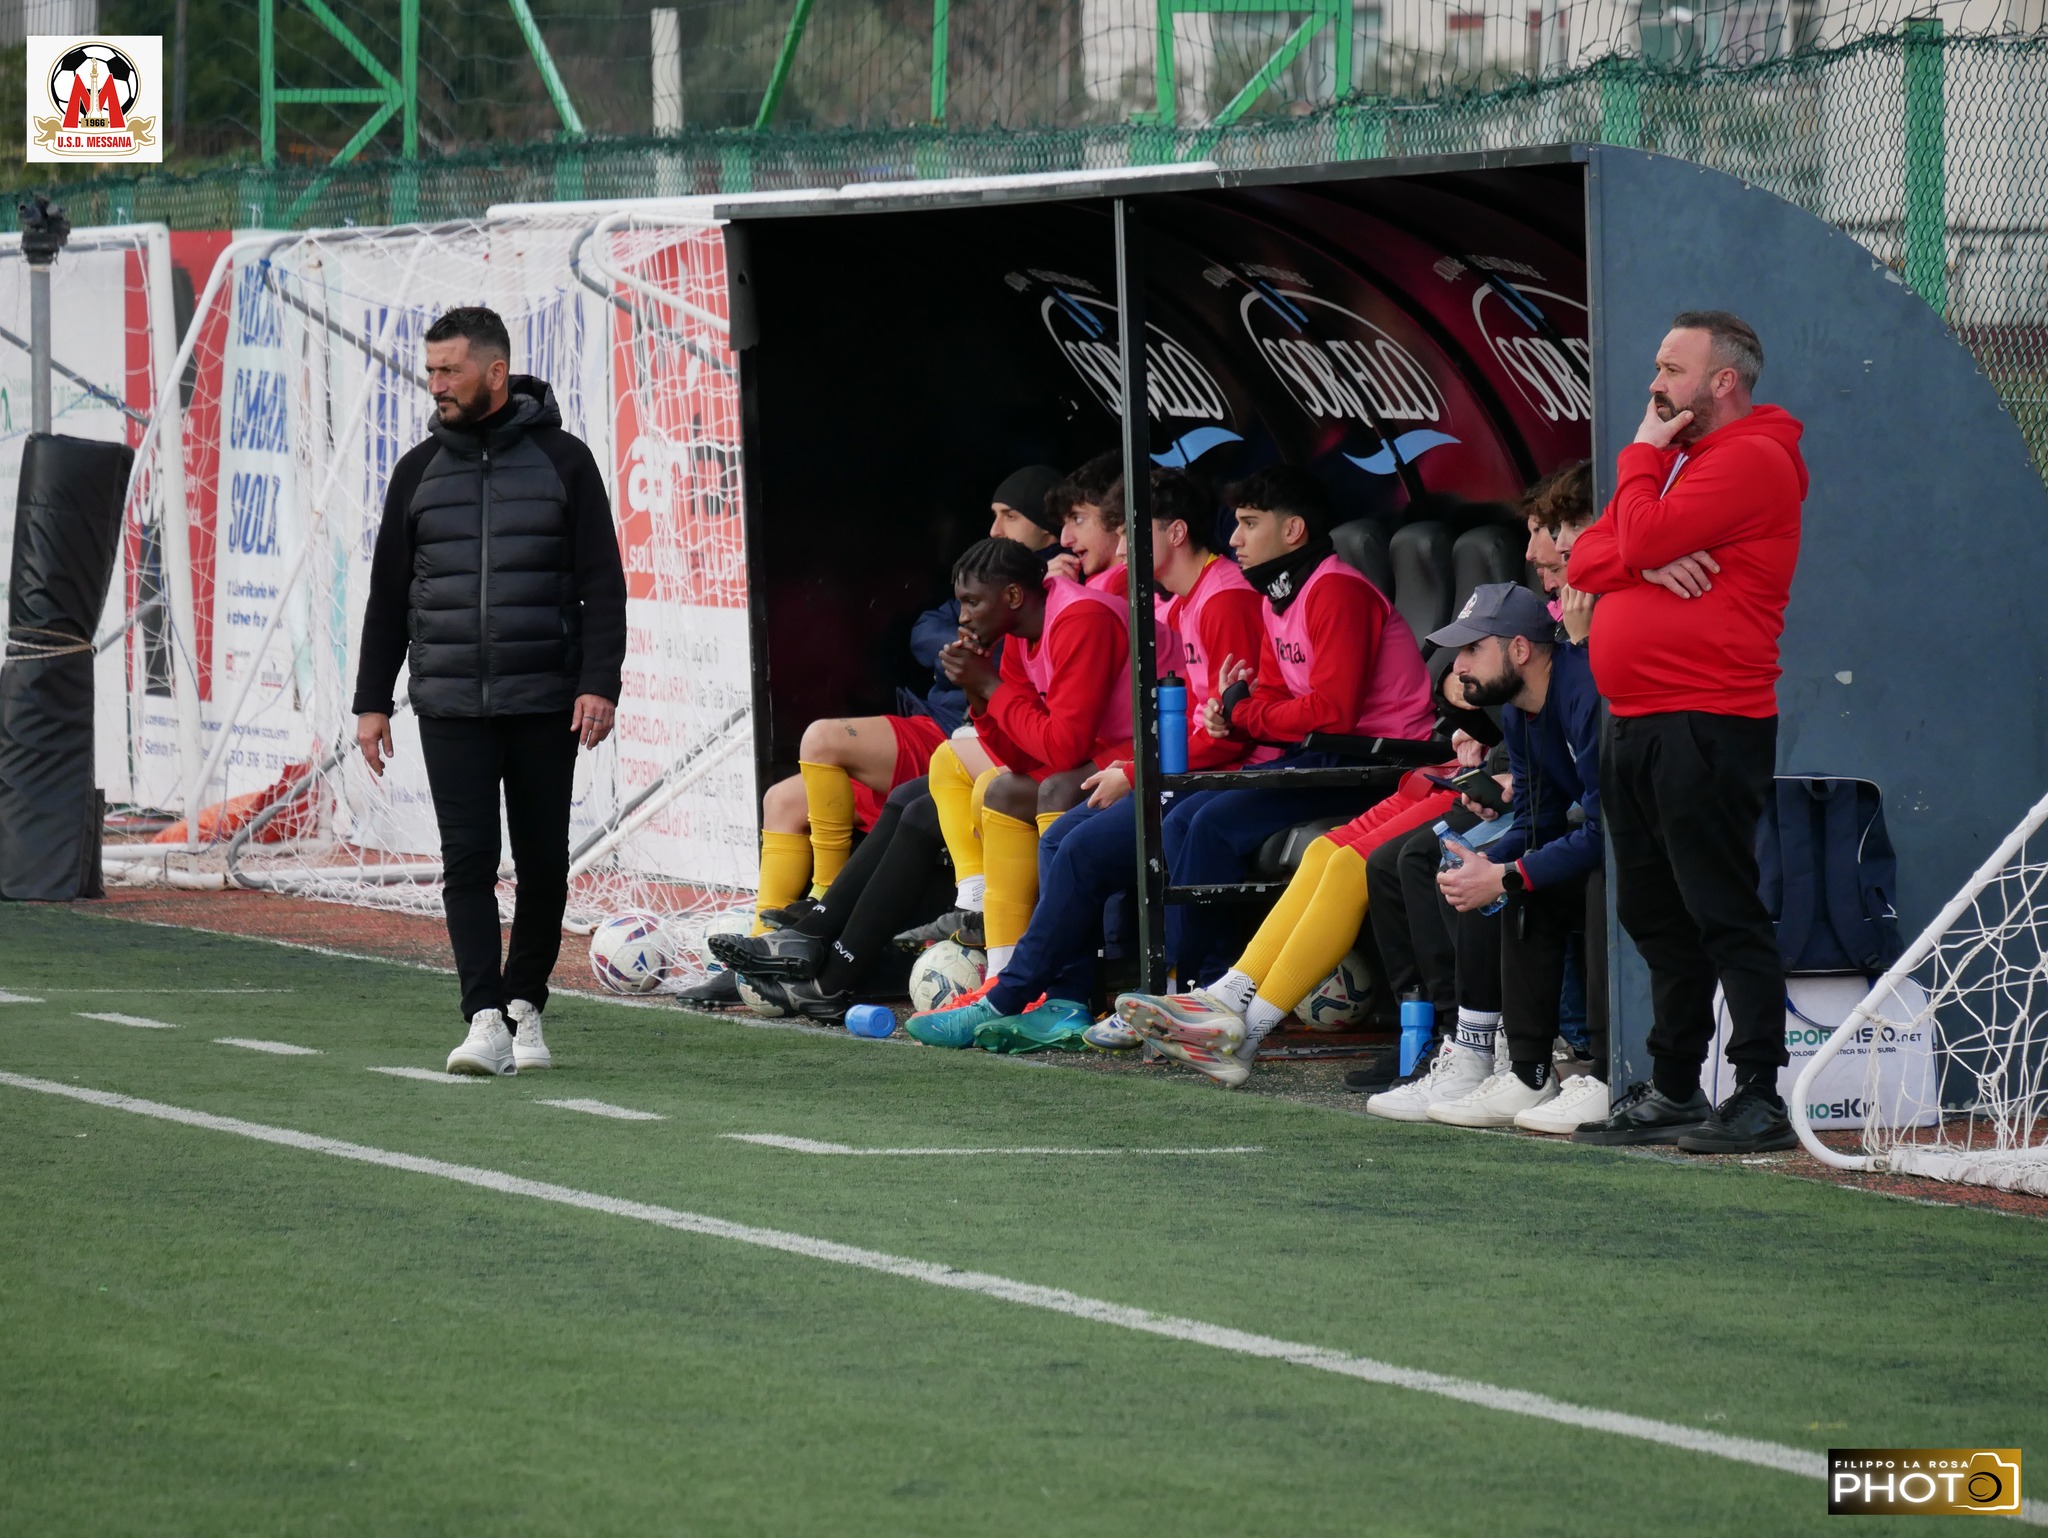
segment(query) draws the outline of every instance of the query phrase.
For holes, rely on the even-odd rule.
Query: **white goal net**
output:
[[[428,435],[421,334],[454,305],[489,304],[509,326],[515,370],[550,382],[567,428],[587,441],[607,478],[628,579],[628,651],[615,736],[578,762],[569,927],[587,928],[616,911],[651,910],[668,921],[687,957],[690,922],[743,904],[754,880],[752,677],[741,513],[739,389],[727,331],[723,238],[718,225],[688,213],[580,210],[511,213],[445,226],[243,237],[231,244],[207,284],[173,366],[190,384],[181,410],[157,412],[143,436],[127,512],[134,539],[167,551],[168,646],[129,691],[159,708],[133,710],[140,800],[185,814],[153,847],[109,851],[131,878],[237,884],[327,900],[439,911],[438,837],[416,729],[399,682],[395,761],[379,779],[356,752],[351,699],[370,564],[387,481],[398,458]],[[510,914],[509,853],[500,898]]]
[[[1832,1167],[1893,1172],[2048,1196],[2048,906],[2048,796],[2036,804],[1801,1072],[1792,1103],[1793,1119],[1806,1148]],[[1836,1146],[1820,1136],[1809,1119],[1809,1090],[1832,1057],[1867,1046],[1866,1122],[1856,1147]],[[1928,1089],[1901,1093],[1896,1085],[1881,1093],[1878,1080],[1885,1043],[1904,1041],[1931,1031],[1937,1072]]]

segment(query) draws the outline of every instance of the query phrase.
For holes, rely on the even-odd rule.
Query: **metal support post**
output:
[[[1151,548],[1149,420],[1142,226],[1129,200],[1119,198],[1113,202],[1124,491],[1134,743],[1132,785],[1135,810],[1138,938],[1142,987],[1151,992],[1163,991],[1166,979],[1164,939],[1166,873],[1163,848],[1154,619],[1155,584]]]
[[[1908,21],[1904,47],[1904,276],[1907,282],[1938,314],[1946,314],[1946,229],[1944,23],[1936,17]]]
[[[62,207],[52,207],[46,195],[36,194],[18,206],[22,235],[22,250],[28,266],[31,320],[32,432],[46,435],[52,431],[52,364],[51,267],[68,240],[72,228]]]

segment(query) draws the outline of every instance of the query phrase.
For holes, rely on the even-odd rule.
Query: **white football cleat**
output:
[[[1205,1048],[1214,1053],[1232,1053],[1246,1038],[1245,1020],[1202,989],[1187,994],[1155,995],[1133,992],[1120,995],[1116,1001],[1116,1015],[1141,1037],[1156,1041],[1169,1039]]]
[[[512,1033],[508,1030],[502,1014],[495,1009],[479,1011],[470,1021],[468,1036],[449,1056],[446,1067],[448,1073],[480,1076],[511,1075],[518,1071]]]
[[[1430,1105],[1462,1097],[1491,1077],[1491,1055],[1459,1046],[1454,1039],[1447,1039],[1428,1070],[1367,1099],[1366,1109],[1369,1114],[1393,1120],[1417,1123],[1428,1121]]]
[[[1558,1096],[1558,1080],[1548,1073],[1541,1088],[1530,1089],[1513,1071],[1491,1075],[1477,1087],[1459,1098],[1432,1103],[1425,1112],[1431,1121],[1447,1125],[1472,1128],[1505,1128],[1513,1125],[1517,1115],[1550,1102]]]
[[[507,1008],[513,1028],[513,1054],[517,1070],[521,1072],[552,1068],[552,1058],[542,1034],[542,1011],[525,1000],[512,1000]]]
[[[1161,1054],[1195,1069],[1226,1088],[1235,1088],[1247,1081],[1251,1075],[1251,1068],[1227,1051],[1220,1052],[1199,1044],[1168,1038],[1147,1038]]]
[[[1556,1097],[1545,1103],[1519,1113],[1514,1117],[1514,1125],[1521,1130],[1556,1135],[1568,1135],[1583,1124],[1605,1122],[1610,1112],[1609,1086],[1593,1074],[1588,1073],[1562,1080]]]

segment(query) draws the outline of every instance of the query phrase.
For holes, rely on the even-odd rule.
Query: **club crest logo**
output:
[[[95,38],[33,37],[28,39],[26,152],[29,162],[85,161],[104,162],[130,160],[160,162],[161,39],[157,37],[111,37]]]

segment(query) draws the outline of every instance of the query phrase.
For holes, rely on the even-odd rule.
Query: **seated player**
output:
[[[1129,752],[1128,654],[1123,608],[1116,599],[1066,578],[1047,575],[1035,555],[1014,541],[990,538],[970,548],[954,567],[962,628],[943,656],[948,676],[965,688],[983,746],[1028,775],[1089,762],[1085,754]],[[776,980],[792,1005],[815,1017],[837,1017],[870,957],[863,946],[871,930],[886,938],[900,925],[904,896],[922,890],[935,861],[925,850],[924,835],[939,832],[934,790],[942,772],[963,773],[955,746],[933,753],[931,787],[922,795],[891,792],[899,814],[871,868],[864,862],[855,891],[825,893],[822,910],[808,914],[782,934],[713,938],[714,953],[751,982]],[[981,824],[992,864],[1015,859],[1014,840],[1000,813],[983,813]],[[1020,855],[1036,891],[1036,828],[1027,825],[1031,839]],[[881,929],[878,914],[897,920]]]
[[[799,747],[799,775],[775,783],[764,796],[762,845],[755,934],[802,916],[801,899],[821,893],[838,875],[852,851],[854,829],[872,829],[887,793],[909,780],[923,777],[932,756],[958,724],[964,701],[940,669],[926,710],[918,713],[816,721],[807,726]],[[1052,550],[1061,521],[1048,500],[1061,478],[1050,466],[1026,466],[1006,478],[993,495],[991,537],[1011,538],[1032,551]],[[945,627],[927,656],[921,645],[945,616],[933,610],[920,619],[912,647],[921,664],[937,668],[939,648],[957,636],[957,623]],[[735,979],[715,973],[682,996],[691,1003],[730,1003],[737,999]]]
[[[1367,858],[1381,846],[1434,823],[1456,805],[1456,795],[1431,783],[1426,774],[1446,777],[1463,767],[1455,762],[1403,775],[1396,792],[1351,822],[1311,842],[1287,888],[1234,965],[1212,984],[1180,995],[1123,994],[1117,999],[1117,1017],[1139,1037],[1229,1088],[1248,1079],[1262,1039],[1290,1015],[1355,946],[1368,909]],[[1451,717],[1464,716],[1463,681],[1449,665],[1453,654],[1442,653],[1441,689]]]
[[[1549,539],[1556,556],[1555,582],[1546,572],[1545,587],[1558,601],[1560,622],[1572,644],[1584,647],[1590,634],[1591,617],[1596,595],[1572,588],[1565,577],[1565,564],[1579,536],[1599,518],[1601,510],[1594,500],[1589,461],[1581,461],[1549,477],[1532,503],[1531,513]]]
[[[987,790],[997,774],[985,752],[976,757],[971,730],[938,751],[929,765],[940,821],[956,871],[956,900],[947,912],[896,937],[899,947],[913,954],[949,938],[977,951],[988,946],[984,926],[986,863],[980,824]],[[1058,545],[1048,553],[1048,571],[1121,598],[1124,594],[1121,505],[1109,505],[1122,466],[1120,453],[1108,452],[1091,458],[1058,483],[1046,498],[1047,519],[1057,530]],[[945,638],[950,641],[957,633],[957,604],[954,631]]]
[[[1005,1034],[1046,1043],[1087,1027],[1105,902],[1134,887],[1136,823],[1128,758],[1113,762],[1083,783],[1090,796],[1046,829],[1042,892],[1025,933],[994,984],[980,997],[910,1019],[908,1033],[927,1044],[962,1047]],[[1214,660],[1250,651],[1263,642],[1260,599],[1233,562],[1208,548],[1215,512],[1209,493],[1185,471],[1156,469],[1151,472],[1152,559],[1156,583],[1173,597],[1166,614],[1193,709],[1213,696]],[[1189,767],[1197,771],[1232,767],[1250,751],[1249,744],[1195,733],[1189,743]],[[1024,1011],[1042,993],[1047,1001],[1028,1015]]]
[[[1107,593],[1059,576],[1038,577],[1008,542],[987,541],[969,551],[955,571],[962,612],[962,638],[940,655],[947,677],[964,689],[980,744],[1005,772],[982,787],[978,830],[986,864],[985,929],[990,973],[999,973],[1026,927],[1037,896],[1037,846],[1041,815],[1049,824],[1063,807],[1047,807],[1048,798],[1063,794],[1076,800],[1083,779],[1129,753],[1131,737],[1130,659],[1125,605]],[[942,756],[935,755],[932,771],[935,800],[940,795]],[[998,641],[1007,639],[998,665],[989,658]],[[949,803],[938,800],[942,819]]]
[[[1294,466],[1276,464],[1225,490],[1238,524],[1231,538],[1246,577],[1263,595],[1262,621],[1268,643],[1255,658],[1226,657],[1217,676],[1220,695],[1203,708],[1202,725],[1209,735],[1287,749],[1264,767],[1329,767],[1344,760],[1298,746],[1313,731],[1422,740],[1431,730],[1434,709],[1427,670],[1408,624],[1373,584],[1336,554],[1328,533],[1333,521],[1329,495],[1312,473]],[[1247,788],[1186,794],[1168,811],[1164,824],[1165,855],[1176,885],[1225,884],[1243,880],[1250,859],[1271,834],[1313,817],[1358,813],[1357,789],[1267,789]],[[1235,953],[1230,922],[1211,907],[1172,905],[1167,917],[1168,947],[1179,978],[1188,986],[1220,976]]]
[[[1458,1028],[1423,1075],[1367,1102],[1369,1112],[1412,1121],[1417,1107],[1432,1121],[1469,1128],[1526,1125],[1521,1119],[1560,1097],[1553,1059],[1568,936],[1604,929],[1603,844],[1598,779],[1600,704],[1584,649],[1555,641],[1556,626],[1540,598],[1513,583],[1478,588],[1458,619],[1428,639],[1459,650],[1454,669],[1463,679],[1468,704],[1499,704],[1513,781],[1512,822],[1505,834],[1437,876],[1437,886],[1456,917],[1462,973],[1469,939],[1498,948],[1502,1008],[1498,1018],[1460,1011]],[[1596,1062],[1606,1059],[1605,962],[1588,968],[1589,1018]],[[1510,1066],[1496,1073],[1493,1049],[1496,1028],[1506,1037]],[[1600,1107],[1582,1105],[1571,1124],[1600,1119]],[[1497,921],[1483,911],[1505,895],[1508,902]],[[1575,1093],[1604,1101],[1604,1085],[1597,1095],[1574,1080]],[[1575,804],[1582,817],[1575,827],[1568,816]]]

